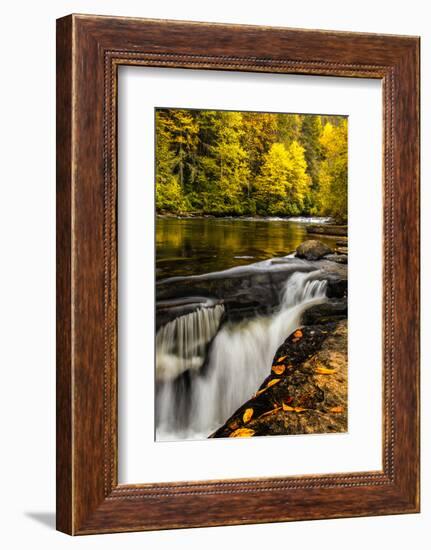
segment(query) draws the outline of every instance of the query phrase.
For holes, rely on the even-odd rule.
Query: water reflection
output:
[[[206,218],[184,218],[156,217],[156,279],[178,276],[194,275],[231,268],[278,256],[284,256],[295,250],[300,243],[308,238],[304,223],[270,220],[257,220]],[[319,236],[319,240],[333,245],[333,239]]]

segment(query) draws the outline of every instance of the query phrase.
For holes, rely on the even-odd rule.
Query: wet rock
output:
[[[314,225],[308,225],[306,229],[309,234],[320,234],[332,236],[347,236],[348,232],[348,225],[321,224],[323,225],[312,224]]]
[[[157,329],[176,317],[189,313],[201,306],[200,301],[211,301],[215,303],[223,303],[225,310],[225,320],[236,321],[258,315],[270,314],[279,305],[287,280],[296,272],[308,273],[310,279],[327,280],[327,298],[344,298],[347,294],[347,265],[328,260],[329,256],[324,256],[322,259],[311,261],[295,257],[279,257],[266,261],[217,272],[194,276],[175,277],[158,281],[156,287]]]
[[[347,275],[345,278],[339,277],[341,278],[329,278],[327,282],[327,289],[326,293],[328,298],[343,298],[347,296],[348,286]]]
[[[348,262],[348,258],[347,254],[343,253],[337,253],[335,254],[329,254],[325,256],[325,259],[331,261],[342,264],[347,264]]]
[[[343,299],[339,300],[334,300],[313,306],[305,311],[302,317],[302,323],[305,325],[319,325],[333,322],[337,322],[348,317],[347,316],[348,308],[347,299]]]
[[[157,305],[156,328],[157,329],[178,317],[189,314],[203,307],[213,307],[223,303],[222,301],[210,296],[187,296],[158,301]]]
[[[307,240],[300,244],[297,249],[296,254],[297,257],[306,259],[307,260],[318,260],[331,253],[332,251],[329,247],[320,241],[316,240]]]
[[[278,306],[287,281],[296,272],[309,273],[310,279],[328,280],[327,296],[339,298],[344,296],[347,290],[347,269],[345,265],[323,259],[311,261],[298,258],[280,257],[269,261],[215,273],[186,277],[178,277],[158,281],[156,287],[157,328],[178,316],[192,311],[199,306],[196,296],[201,300],[209,299],[224,304],[226,319],[235,321],[251,317],[257,314],[269,314]]]
[[[338,254],[342,254],[347,255],[348,253],[348,248],[345,246],[339,247],[337,247],[335,251]]]

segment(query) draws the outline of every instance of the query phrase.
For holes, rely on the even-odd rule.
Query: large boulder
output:
[[[307,240],[299,245],[296,251],[296,256],[308,260],[318,260],[322,258],[327,255],[332,253],[332,250],[326,245],[320,241],[316,240]]]

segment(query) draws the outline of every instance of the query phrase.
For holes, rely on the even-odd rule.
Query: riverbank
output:
[[[279,348],[274,356],[270,372],[252,398],[242,405],[211,437],[248,437],[264,435],[293,435],[317,433],[338,433],[347,431],[347,321],[343,319],[303,327],[293,332]]]
[[[210,214],[198,212],[192,213],[181,213],[161,212],[157,212],[155,217],[163,219],[206,219],[255,221],[281,221],[302,223],[309,224],[329,224],[333,221],[331,217],[325,216],[308,216],[304,215],[292,216],[274,216],[252,215],[237,215],[215,214]]]

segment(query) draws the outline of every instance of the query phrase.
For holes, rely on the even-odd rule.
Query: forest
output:
[[[156,143],[156,209],[159,214],[234,216],[330,216],[340,223],[347,221],[347,117],[341,116],[175,109],[158,108],[155,113]]]

